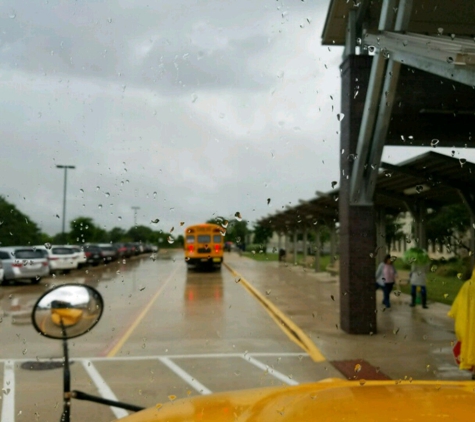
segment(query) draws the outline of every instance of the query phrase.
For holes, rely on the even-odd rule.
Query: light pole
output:
[[[141,208],[137,206],[133,206],[131,207],[134,211],[134,227],[137,227],[137,211]]]
[[[67,165],[58,165],[55,167],[62,169],[64,169],[64,183],[63,204],[63,213],[62,230],[62,234],[63,242],[65,242],[66,241],[65,236],[65,232],[66,212],[66,202],[67,182],[67,170],[70,169],[75,169],[75,166]]]

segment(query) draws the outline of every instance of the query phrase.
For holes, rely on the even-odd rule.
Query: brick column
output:
[[[376,309],[374,284],[375,280],[375,261],[370,254],[374,253],[376,244],[375,231],[375,215],[373,206],[358,206],[350,205],[350,185],[349,181],[357,148],[357,144],[368,84],[372,57],[360,55],[349,55],[341,65],[342,75],[342,86],[341,111],[345,116],[341,123],[340,149],[345,151],[340,155],[340,185],[339,208],[340,236],[340,326],[346,332],[352,334],[363,334],[376,333]]]

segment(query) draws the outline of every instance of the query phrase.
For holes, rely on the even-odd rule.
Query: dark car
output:
[[[117,251],[120,259],[121,258],[126,258],[130,256],[130,254],[127,247],[125,243],[116,243],[112,245],[117,249]]]
[[[126,243],[125,245],[127,248],[128,257],[130,257],[136,255],[136,247],[134,243]]]
[[[119,254],[117,248],[111,244],[98,244],[99,248],[101,249],[103,261],[106,263],[109,263],[115,261],[119,258]]]
[[[89,264],[95,266],[99,265],[103,260],[102,252],[101,248],[97,245],[86,245],[84,248],[84,252],[86,256],[87,260],[87,264]]]

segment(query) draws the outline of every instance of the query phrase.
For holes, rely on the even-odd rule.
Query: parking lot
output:
[[[315,362],[284,333],[255,299],[247,292],[227,269],[211,272],[187,271],[180,252],[173,255],[162,254],[158,259],[147,255],[94,268],[88,268],[44,279],[37,285],[19,284],[2,287],[0,303],[3,314],[0,332],[4,341],[0,356],[3,367],[0,371],[3,386],[2,421],[56,420],[61,411],[62,371],[53,362],[60,362],[62,354],[61,342],[41,337],[33,328],[29,320],[33,304],[48,287],[61,283],[81,283],[96,287],[104,298],[105,310],[102,319],[91,333],[70,341],[72,388],[143,406],[149,406],[190,395],[275,385],[291,385],[342,376],[328,361]],[[75,400],[72,414],[81,421],[94,414],[95,420],[108,420],[125,414],[123,410]]]

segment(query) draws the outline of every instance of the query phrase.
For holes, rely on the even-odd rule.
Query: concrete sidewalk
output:
[[[413,308],[409,307],[410,296],[396,292],[391,297],[391,308],[386,309],[380,304],[382,300],[382,292],[377,292],[377,335],[348,335],[339,328],[339,282],[338,277],[285,263],[271,262],[260,262],[231,253],[227,253],[224,260],[228,264],[276,305],[300,327],[313,341],[328,361],[337,361],[363,359],[393,379],[452,380],[465,380],[471,378],[471,373],[459,370],[452,355],[452,342],[455,341],[454,322],[447,316],[450,306],[438,303],[428,302],[429,309],[424,309],[420,306]]]

